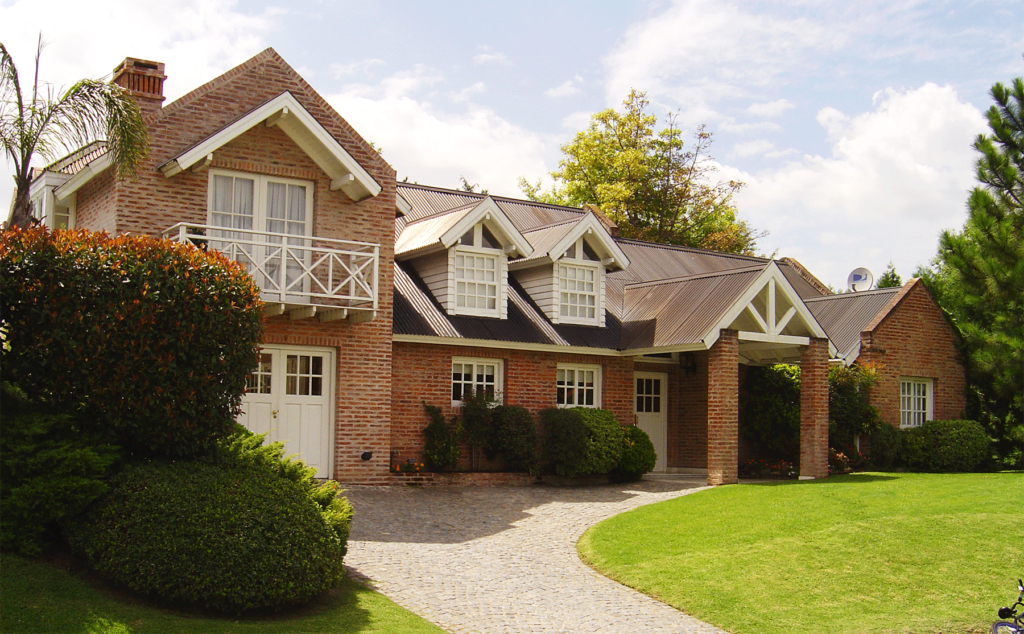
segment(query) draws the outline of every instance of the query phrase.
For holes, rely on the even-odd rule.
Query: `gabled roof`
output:
[[[861,332],[872,329],[896,304],[904,289],[898,287],[858,292],[836,294],[806,299],[805,303],[825,330],[837,349],[838,357],[848,364],[854,362],[859,355]]]
[[[286,133],[331,179],[331,190],[341,189],[353,200],[357,201],[379,194],[382,188],[321,124],[308,112],[290,92],[284,92],[269,101],[243,114],[234,121],[159,166],[164,175],[169,178],[202,162],[215,151],[257,125],[263,123],[269,127],[276,126]]]
[[[447,249],[456,244],[465,233],[481,222],[487,224],[510,252],[529,256],[533,250],[529,242],[508,218],[492,198],[488,196],[480,201],[475,201],[437,215],[425,217],[406,223],[396,241],[395,248],[395,258],[406,259],[430,252]]]
[[[599,219],[590,211],[581,217],[529,230],[523,233],[534,249],[533,254],[510,263],[510,269],[523,268],[535,265],[538,260],[552,262],[562,257],[567,249],[583,236],[601,257],[607,268],[614,269],[626,269],[629,265],[629,259],[618,246]]]

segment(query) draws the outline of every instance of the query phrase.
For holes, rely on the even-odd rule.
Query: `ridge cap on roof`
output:
[[[705,249],[653,242],[629,238],[614,238],[616,242],[623,242],[641,246],[692,253],[707,254],[722,257],[739,259],[764,263],[775,261],[771,259],[758,256],[721,252]]]
[[[830,300],[844,299],[862,297],[866,295],[880,295],[899,292],[903,287],[889,287],[891,288],[873,289],[866,291],[840,293],[836,293],[803,299],[804,303],[811,302],[818,302]]]
[[[561,225],[576,224],[584,220],[585,216],[581,217],[575,218],[569,218],[539,226],[523,231],[524,234],[540,231],[557,227]]]
[[[726,276],[765,270],[773,261],[769,261],[762,266],[754,265],[719,271],[710,272],[657,280],[649,280],[627,284],[623,286],[624,290],[628,289],[687,281],[698,279],[713,277],[726,277]]]
[[[590,213],[579,208],[528,200],[529,199],[514,198],[506,196],[461,190],[455,190],[436,186],[414,183],[398,182],[397,187],[410,187],[442,193],[459,195],[483,198],[489,196],[496,201],[500,200],[506,202],[566,211],[582,215]]]

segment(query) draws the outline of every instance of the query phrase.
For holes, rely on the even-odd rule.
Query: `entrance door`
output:
[[[657,459],[654,472],[665,472],[667,464],[667,401],[666,396],[667,374],[663,373],[635,372],[635,419],[638,427],[649,435],[656,451]]]
[[[267,442],[278,441],[284,443],[286,455],[297,454],[303,461],[317,469],[316,477],[329,479],[332,475],[331,452],[331,423],[332,419],[334,354],[332,349],[288,347],[265,347],[261,349],[259,367],[250,375],[238,422],[255,433],[268,433]]]

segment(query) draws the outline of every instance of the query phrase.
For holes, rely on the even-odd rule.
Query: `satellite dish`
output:
[[[867,269],[862,267],[858,267],[851,272],[848,277],[848,289],[852,292],[857,292],[870,290],[874,282],[874,275]]]

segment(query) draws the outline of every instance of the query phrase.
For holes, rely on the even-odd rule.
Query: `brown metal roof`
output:
[[[859,292],[828,295],[814,298],[806,298],[804,302],[835,346],[840,356],[846,358],[860,344],[860,334],[878,315],[901,289],[897,287]]]
[[[478,203],[475,202],[438,215],[420,218],[412,222],[406,223],[400,235],[396,240],[395,249],[396,256],[438,243],[443,235],[450,230],[475,208]]]
[[[534,250],[528,258],[522,258],[516,261],[528,261],[545,257],[549,255],[549,251],[573,229],[584,217],[573,218],[554,224],[540,227],[523,232],[524,237],[529,241]]]
[[[624,289],[624,307],[625,311],[621,349],[631,349],[689,344],[702,341],[761,273],[768,263],[721,273],[709,273],[672,280],[630,285]]]

